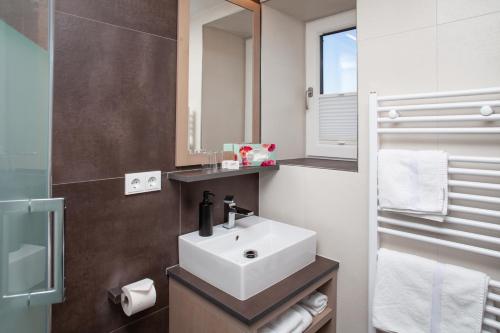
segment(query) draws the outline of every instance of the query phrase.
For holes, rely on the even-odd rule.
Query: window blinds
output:
[[[350,94],[327,94],[319,96],[319,140],[321,143],[340,144],[356,144],[357,138],[357,93],[352,93]]]

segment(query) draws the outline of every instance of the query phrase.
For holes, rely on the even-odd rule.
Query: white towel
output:
[[[327,296],[323,294],[318,292],[315,292],[301,300],[300,305],[302,306],[314,316],[316,316],[322,312],[323,311],[324,311],[327,306],[328,300]]]
[[[489,282],[489,277],[482,273],[475,271],[452,265],[444,265],[442,284],[441,303],[441,323],[439,332],[444,333],[450,332],[459,333],[477,333],[481,332],[485,306],[486,302]]]
[[[427,151],[393,150],[384,149],[379,151],[378,160],[378,183],[379,205],[381,210],[403,213],[439,221],[443,221],[447,213],[448,199],[448,156],[446,152],[440,151]]]
[[[420,333],[480,333],[488,283],[488,277],[482,273],[455,266],[439,264],[436,261],[384,249],[379,249],[377,271],[373,307],[373,325],[378,329],[389,332]]]
[[[301,333],[305,331],[311,324],[313,320],[313,319],[312,315],[302,306],[297,304],[291,307],[294,310],[301,315],[302,319],[301,323],[296,329],[293,333]]]
[[[293,309],[289,309],[261,329],[258,331],[261,333],[295,333],[296,329],[302,324],[303,318],[301,314]]]
[[[381,248],[378,253],[378,259],[373,306],[373,326],[384,331],[406,333],[430,333],[430,323],[433,279],[435,263],[434,261],[410,255],[403,254]]]

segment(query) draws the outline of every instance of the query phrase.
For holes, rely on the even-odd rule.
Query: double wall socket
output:
[[[133,173],[129,174],[125,174],[125,195],[137,194],[146,192],[161,191],[161,171],[149,171],[151,172]]]

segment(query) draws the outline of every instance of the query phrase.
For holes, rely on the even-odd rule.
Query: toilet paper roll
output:
[[[156,299],[156,291],[154,285],[154,281],[147,278],[122,287],[121,304],[124,312],[128,317],[138,312],[142,311],[155,305]]]

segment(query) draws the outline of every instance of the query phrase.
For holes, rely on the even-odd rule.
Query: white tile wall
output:
[[[436,89],[437,70],[436,57],[437,40],[435,27],[411,31],[406,33],[359,41],[359,88],[361,98],[367,99],[367,92],[376,90],[380,94],[410,93]]]
[[[500,11],[500,1],[496,0],[437,0],[437,23],[440,24],[473,17],[490,13],[497,11]]]
[[[404,32],[434,25],[436,20],[436,12],[437,0],[357,0],[358,22],[358,36],[360,40]]]
[[[440,90],[479,88],[500,85],[500,12],[458,21],[438,26],[438,81]]]

